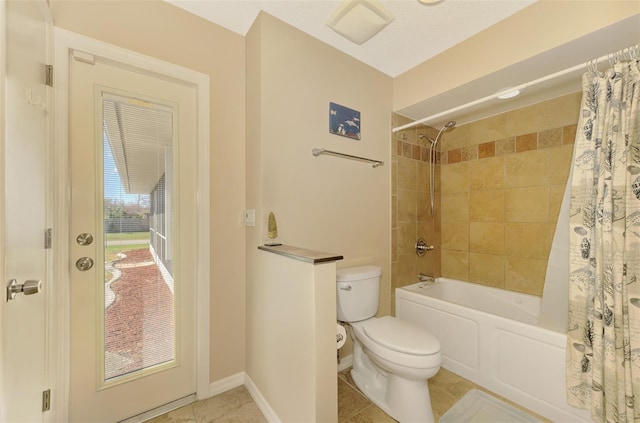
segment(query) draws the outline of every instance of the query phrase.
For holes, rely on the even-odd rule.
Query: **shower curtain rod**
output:
[[[586,62],[554,73],[522,84],[518,86],[509,88],[493,94],[447,110],[392,129],[393,133],[419,125],[442,117],[483,103],[495,99],[499,96],[508,92],[524,89],[538,84],[590,66],[592,64],[597,65],[601,61],[614,59],[627,53],[631,58],[640,59],[640,43],[635,45],[600,57]]]

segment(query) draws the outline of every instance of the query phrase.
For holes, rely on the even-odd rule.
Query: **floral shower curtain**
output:
[[[640,71],[636,48],[633,60],[620,60],[602,75],[593,69],[583,76],[583,96],[574,153],[571,199],[570,244],[569,323],[567,342],[567,401],[573,406],[589,409],[595,422],[631,422],[640,419],[640,115]]]

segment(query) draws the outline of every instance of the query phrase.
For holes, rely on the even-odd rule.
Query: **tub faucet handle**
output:
[[[416,243],[415,247],[416,251],[416,254],[420,257],[424,256],[428,250],[429,251],[434,250],[435,247],[432,245],[427,245],[426,241],[422,238],[419,238]]]

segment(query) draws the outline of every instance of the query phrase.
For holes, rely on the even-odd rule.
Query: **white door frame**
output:
[[[109,60],[140,71],[191,85],[197,92],[197,135],[198,166],[197,173],[197,246],[196,383],[196,398],[201,399],[210,397],[209,367],[210,307],[210,102],[209,76],[189,69],[58,28],[54,28],[55,61],[54,66],[55,124],[54,179],[55,188],[52,194],[55,212],[53,238],[54,258],[53,262],[55,287],[53,291],[50,318],[50,368],[52,372],[52,416],[50,421],[68,421],[70,358],[69,343],[70,339],[69,302],[70,287],[69,222],[70,211],[69,144],[69,63],[71,52],[76,50]]]
[[[6,29],[7,25],[4,0],[0,0],[0,35],[0,226],[4,228],[5,222],[5,162],[5,91],[7,47],[6,46]],[[0,295],[0,374],[4,375],[4,341],[3,331],[4,323],[4,314],[5,300]],[[4,230],[0,232],[0,274],[4,275],[5,271],[5,241]],[[0,379],[0,398],[5,398],[4,391],[4,380]],[[5,415],[4,406],[4,400],[0,400],[0,416]],[[1,280],[3,287],[6,282]]]

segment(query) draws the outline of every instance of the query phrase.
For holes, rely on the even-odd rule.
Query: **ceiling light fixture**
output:
[[[338,33],[356,44],[360,45],[367,41],[389,24],[395,18],[376,0],[345,0],[343,4],[334,12],[327,23],[329,27]]]
[[[507,89],[501,90],[499,96],[498,94],[497,98],[502,100],[509,99],[513,98],[519,95],[522,91],[518,89],[508,88]]]
[[[420,3],[425,4],[434,4],[439,2],[443,0],[418,0]]]

